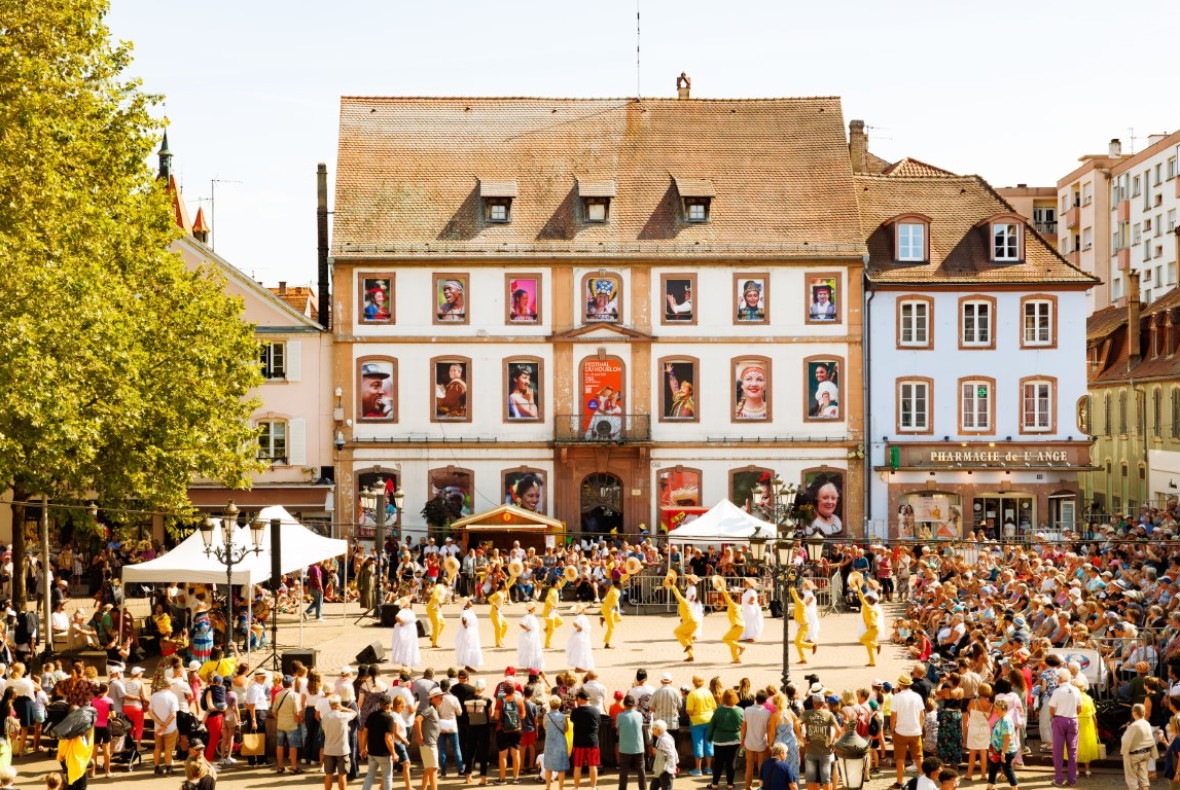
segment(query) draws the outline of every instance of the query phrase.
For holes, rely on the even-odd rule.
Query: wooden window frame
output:
[[[907,435],[932,435],[934,431],[933,423],[934,407],[934,378],[909,376],[896,379],[895,385],[895,421],[896,433]],[[908,384],[923,384],[926,388],[926,427],[923,429],[907,428],[903,426],[902,415],[902,387]]]
[[[981,294],[972,294],[959,298],[958,303],[958,344],[959,350],[994,350],[996,346],[997,308],[997,299],[992,296]],[[989,307],[989,337],[987,344],[975,343],[966,343],[965,338],[965,320],[966,306],[972,303],[987,303]]]
[[[535,326],[543,323],[543,313],[544,301],[542,292],[543,286],[543,272],[512,272],[504,274],[504,292],[505,296],[504,315],[505,326]],[[536,300],[534,305],[536,318],[528,321],[515,321],[511,320],[512,296],[512,281],[523,279],[536,281]]]
[[[701,369],[701,363],[699,358],[687,355],[671,355],[660,358],[657,362],[657,377],[660,381],[658,401],[658,422],[675,424],[680,423],[698,423],[700,419],[700,390],[699,385]],[[691,363],[694,367],[694,380],[692,384],[693,390],[694,414],[692,418],[671,418],[666,416],[668,406],[664,383],[664,366],[670,363]]]
[[[694,326],[698,324],[699,308],[698,302],[697,277],[696,273],[683,272],[685,273],[660,273],[659,303],[657,308],[660,319],[660,325],[669,326]],[[691,320],[671,320],[667,318],[665,307],[667,303],[667,283],[671,280],[689,280],[693,298]]]
[[[775,479],[776,473],[773,469],[756,465],[748,465],[743,467],[731,468],[727,471],[728,485],[727,499],[734,504],[734,479],[737,473],[758,472],[764,476],[768,474],[771,480]],[[753,502],[749,503],[753,508]]]
[[[697,491],[703,504],[703,492],[704,474],[701,468],[682,465],[679,464],[672,467],[664,467],[656,470],[656,489],[653,498],[655,500],[657,523],[659,523],[659,518],[661,506],[659,496],[659,490],[661,478],[666,474],[677,473],[694,473],[697,477],[699,487]],[[672,508],[680,507],[674,504],[668,507]]]
[[[891,218],[888,223],[892,226],[892,235],[894,258],[895,264],[921,264],[930,262],[931,237],[931,229],[932,219],[925,215],[917,213],[908,213]],[[923,230],[923,249],[921,258],[901,258],[901,226],[921,226]]]
[[[289,419],[283,417],[269,416],[257,419],[255,424],[259,431],[258,453],[257,460],[268,462],[269,467],[282,467],[289,466],[290,452],[290,438]],[[285,454],[281,456],[270,455],[266,456],[262,455],[262,425],[283,425],[283,439]],[[271,446],[269,450],[273,451],[273,432],[271,438]]]
[[[399,420],[399,408],[400,404],[398,358],[386,355],[367,355],[357,359],[355,363],[355,371],[354,388],[356,393],[355,412],[355,418],[358,423],[373,424],[396,424]],[[362,373],[363,365],[367,362],[386,362],[392,364],[391,383],[391,391],[393,402],[392,418],[386,419],[364,417],[364,411],[362,405],[363,398]]]
[[[1157,386],[1152,389],[1152,423],[1151,434],[1154,439],[1158,440],[1162,439],[1162,388]]]
[[[805,324],[823,326],[841,325],[844,323],[843,290],[841,273],[837,271],[806,271],[804,275],[804,312]],[[812,284],[813,280],[834,280],[837,284],[834,288],[837,292],[832,294],[836,312],[832,320],[813,319],[810,314]]]
[[[360,482],[362,476],[374,474],[383,478],[393,478],[395,483],[394,490],[398,490],[401,486],[403,476],[398,469],[386,468],[380,465],[351,470],[352,479],[358,482],[354,492],[353,508],[359,508]],[[403,522],[402,518],[405,507],[399,509],[395,508],[397,521],[391,522],[387,520],[385,524],[387,531],[391,528],[401,529]],[[356,522],[359,522],[362,514],[359,509],[356,512]],[[353,525],[354,530],[360,526],[359,523]]]
[[[1111,393],[1108,391],[1104,393],[1104,436],[1113,436],[1112,426]]]
[[[595,196],[593,197],[581,197],[582,202],[583,218],[584,223],[594,225],[601,225],[609,223],[610,219],[610,209],[612,198],[606,197]],[[590,218],[590,207],[593,205],[600,205],[604,206],[604,217],[601,219],[594,219]]]
[[[803,370],[803,396],[802,400],[803,422],[810,422],[832,424],[837,424],[848,420],[847,404],[845,402],[845,391],[844,381],[846,370],[846,361],[844,357],[838,355],[823,354],[807,356],[802,360]],[[838,393],[838,402],[840,406],[840,415],[838,419],[828,419],[809,416],[810,380],[809,364],[815,362],[831,362],[836,361],[839,369],[837,385]]]
[[[483,205],[484,221],[489,224],[494,224],[498,225],[509,224],[512,222],[512,206],[513,198],[507,197],[482,197]],[[503,206],[505,210],[504,218],[493,218],[493,206]]]
[[[502,469],[500,475],[500,500],[503,504],[507,494],[507,476],[511,474],[530,474],[540,477],[542,490],[542,509],[538,512],[546,516],[549,510],[547,501],[549,481],[546,470],[525,465],[512,468]]]
[[[699,196],[691,196],[682,198],[683,202],[684,221],[688,224],[705,224],[711,222],[711,198]],[[692,218],[692,207],[699,206],[703,207],[703,216],[700,218]]]
[[[425,478],[425,497],[424,502],[428,502],[433,498],[432,487],[432,474],[436,471],[442,471],[452,473],[467,473],[470,483],[470,490],[472,497],[472,513],[480,512],[475,504],[476,484],[476,477],[475,470],[470,468],[460,466],[456,464],[447,464],[449,465],[432,467],[427,468]]]
[[[436,272],[432,274],[431,305],[431,312],[432,324],[438,326],[462,326],[470,324],[472,307],[470,298],[471,282],[470,274],[466,272]],[[448,280],[459,280],[463,286],[464,311],[462,320],[441,320],[438,313],[440,284]]]
[[[1025,377],[1020,379],[1018,392],[1019,400],[1019,435],[1049,435],[1057,433],[1057,404],[1058,382],[1057,377],[1039,375]],[[1043,383],[1049,385],[1049,424],[1047,428],[1030,428],[1025,421],[1025,386]]]
[[[1173,440],[1180,440],[1180,387],[1174,386],[1170,388],[1171,406],[1171,415],[1170,438]]]
[[[996,434],[996,383],[994,378],[983,376],[966,376],[958,379],[956,395],[957,401],[958,425],[960,435],[970,435],[983,436]],[[986,383],[989,388],[988,409],[989,428],[981,430],[976,428],[967,429],[964,425],[963,394],[963,385],[970,382],[976,384]]]
[[[361,271],[357,273],[357,300],[356,321],[357,325],[384,326],[396,324],[396,313],[395,308],[396,298],[396,276],[394,272]],[[364,317],[364,309],[366,293],[366,280],[374,280],[376,279],[387,280],[389,284],[389,295],[387,303],[387,308],[390,315],[389,319],[370,320]]]
[[[1025,349],[1053,349],[1058,347],[1058,301],[1056,296],[1051,294],[1032,294],[1020,298],[1020,348]],[[1032,342],[1028,340],[1026,323],[1028,306],[1037,303],[1047,303],[1049,307],[1049,324],[1050,338],[1048,342]]]
[[[769,424],[773,419],[773,360],[767,356],[750,354],[731,357],[728,362],[731,378],[728,394],[730,402],[730,422],[736,424]],[[761,363],[764,367],[767,381],[764,398],[766,405],[766,419],[738,418],[737,413],[737,395],[738,377],[737,362],[745,360],[756,361]]]
[[[544,377],[544,359],[536,356],[522,355],[503,358],[501,369],[503,377],[501,391],[503,396],[502,415],[502,422],[506,424],[533,424],[543,422],[545,418]],[[537,406],[538,416],[534,418],[510,418],[509,413],[509,402],[510,388],[513,380],[511,366],[518,363],[537,364]],[[468,411],[470,414],[470,397]]]
[[[283,382],[287,380],[287,340],[265,340],[260,342],[264,359],[260,359],[260,370],[262,374],[264,383]],[[276,346],[281,348],[282,370],[281,375],[270,375],[273,368],[273,350]]]
[[[896,316],[895,337],[897,350],[931,350],[934,346],[934,316],[935,302],[933,298],[929,296],[914,294],[906,294],[897,298],[895,308]],[[904,343],[902,334],[903,326],[903,306],[907,304],[921,303],[926,305],[927,314],[926,319],[926,343]]]
[[[1127,394],[1125,389],[1119,391],[1118,410],[1119,408],[1119,436],[1125,436],[1128,434],[1127,425]]]
[[[770,276],[768,271],[760,272],[737,272],[733,274],[731,296],[734,300],[731,317],[734,326],[766,325],[770,323],[771,308],[770,291]],[[744,292],[738,289],[748,280],[759,280],[763,283],[762,298],[764,318],[760,320],[740,320],[737,313],[738,305],[744,298]]]
[[[429,366],[428,385],[430,389],[430,423],[471,423],[474,403],[473,394],[473,371],[471,358],[458,355],[440,355],[429,359]],[[465,364],[465,379],[467,387],[467,401],[466,416],[462,418],[444,418],[440,419],[437,415],[437,396],[435,388],[435,372],[438,363],[459,364]]]
[[[624,325],[625,307],[625,285],[623,276],[619,271],[600,269],[593,272],[588,272],[582,275],[577,301],[580,324],[584,326],[605,325],[611,325],[620,326]],[[587,303],[587,284],[590,279],[614,279],[617,284],[618,292],[615,298],[618,314],[617,318],[610,320],[596,319],[592,320],[588,318]]]

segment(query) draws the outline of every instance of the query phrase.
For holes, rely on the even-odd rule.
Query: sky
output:
[[[1145,147],[1147,135],[1177,129],[1180,109],[1174,98],[1171,34],[1180,15],[1176,0],[1123,0],[1116,5],[1085,0],[992,0],[986,4],[935,0],[760,1],[604,0],[594,3],[553,0],[335,0],[331,2],[257,0],[112,0],[107,22],[113,37],[135,45],[130,74],[142,79],[144,90],[166,96],[157,112],[168,119],[170,148],[191,216],[202,205],[213,225],[213,246],[220,255],[265,284],[311,285],[316,275],[315,176],[317,162],[328,164],[330,202],[333,198],[340,96],[417,96],[674,97],[676,75],[689,73],[694,98],[841,96],[845,120],[864,119],[869,128],[870,150],[891,161],[908,155],[959,173],[979,173],[996,186],[1052,186],[1087,153],[1105,153],[1110,138],[1121,138],[1125,153]],[[640,13],[640,61],[636,59],[636,10]]]

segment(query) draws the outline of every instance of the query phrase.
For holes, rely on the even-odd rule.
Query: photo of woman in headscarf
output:
[[[766,320],[764,295],[764,281],[760,279],[748,279],[742,282],[738,294],[736,320],[740,322],[762,322]]]
[[[585,321],[617,321],[619,316],[617,298],[619,289],[616,280],[612,278],[592,278],[587,281],[586,310]]]

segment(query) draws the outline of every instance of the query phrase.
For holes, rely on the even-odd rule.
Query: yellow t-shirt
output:
[[[717,703],[711,692],[705,686],[691,691],[686,700],[686,712],[689,716],[692,725],[706,724],[710,721],[717,707]]]

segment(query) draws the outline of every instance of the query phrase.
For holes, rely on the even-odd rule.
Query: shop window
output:
[[[963,535],[963,511],[960,495],[937,492],[924,492],[919,494],[906,494],[901,497],[897,515],[898,537],[903,539],[916,538],[921,540],[938,539],[960,539]]]

